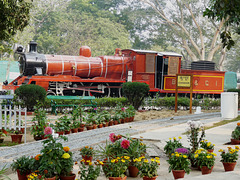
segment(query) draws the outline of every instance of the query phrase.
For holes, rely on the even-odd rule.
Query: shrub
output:
[[[126,97],[130,103],[132,105],[133,105],[136,110],[139,108],[142,102],[146,96],[147,96],[150,89],[149,90],[149,85],[145,84],[147,83],[133,82],[126,82],[128,83],[124,83],[122,88],[123,92],[123,93]]]
[[[24,106],[27,107],[28,110],[33,110],[33,108],[37,103],[38,101],[44,103],[46,95],[46,92],[44,88],[40,86],[32,84],[28,84],[30,85],[23,85],[16,89],[15,92],[16,97],[20,99],[23,103]]]

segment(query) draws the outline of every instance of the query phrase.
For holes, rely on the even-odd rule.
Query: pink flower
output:
[[[48,128],[47,126],[44,130],[44,134],[47,135],[51,135],[52,133],[52,128],[48,126]]]
[[[109,136],[109,137],[112,143],[113,141],[113,144],[116,140],[116,135],[113,133],[112,132]]]
[[[130,144],[130,142],[128,140],[124,139],[123,141],[122,139],[121,146],[122,148],[127,149],[129,148]]]
[[[121,108],[123,112],[124,110],[125,112],[125,108]]]

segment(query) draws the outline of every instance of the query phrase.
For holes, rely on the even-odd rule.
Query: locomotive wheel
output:
[[[84,85],[81,81],[80,84],[78,84],[76,83],[71,85],[71,86],[69,87],[73,89],[65,90],[63,91],[64,95],[72,95],[85,96],[85,92],[86,94],[85,90],[80,90],[76,88],[80,88],[84,86]],[[74,89],[75,88],[77,89]]]
[[[55,94],[52,90],[48,90],[47,93],[47,95],[52,95],[56,96],[56,92]]]
[[[103,91],[104,89],[104,93],[100,93],[89,91],[88,90],[88,94],[89,96],[102,97],[110,97],[111,95],[111,89],[109,88],[104,88]],[[90,89],[93,90],[97,91],[101,91],[100,89],[96,88],[91,88],[91,87],[95,86],[93,87],[99,87],[97,86],[101,84],[93,83],[92,83],[88,86],[90,86]],[[102,83],[101,85],[105,86],[109,86],[109,84],[107,83]]]

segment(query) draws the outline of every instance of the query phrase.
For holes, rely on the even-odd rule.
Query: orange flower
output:
[[[85,148],[88,148],[88,146],[85,146]]]
[[[76,165],[79,163],[76,161],[75,164]]]
[[[35,160],[38,161],[40,156],[42,155],[40,154],[39,154],[35,156]]]
[[[237,126],[240,126],[240,122],[239,123],[238,121]]]
[[[66,152],[67,152],[71,149],[67,146],[62,148],[64,149],[63,150]]]

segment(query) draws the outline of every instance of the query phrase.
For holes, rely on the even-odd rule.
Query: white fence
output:
[[[24,143],[26,143],[26,130],[27,122],[26,124],[27,116],[27,109],[25,108],[21,108],[21,106],[14,106],[13,109],[11,105],[3,105],[5,106],[0,105],[0,129],[4,128],[5,130],[8,129],[15,129],[13,130],[20,129],[24,128]]]

